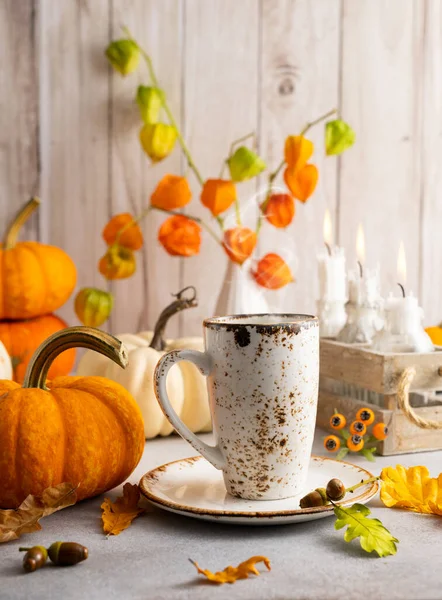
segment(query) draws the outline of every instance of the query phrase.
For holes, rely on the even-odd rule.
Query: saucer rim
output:
[[[192,464],[201,460],[208,462],[203,456],[198,455],[190,457],[178,459],[158,466],[145,473],[141,478],[138,485],[141,492],[147,499],[156,505],[161,505],[173,510],[204,516],[238,518],[263,518],[291,516],[298,516],[331,512],[334,510],[333,505],[300,509],[272,511],[266,511],[244,512],[240,511],[207,509],[185,505],[168,501],[151,492],[148,487],[148,481],[157,481],[158,477],[157,473],[164,473],[169,466],[179,463],[187,463]],[[360,495],[347,500],[335,502],[336,505],[345,506],[351,505],[357,502],[362,503],[372,498],[380,489],[379,481],[373,481],[367,490]],[[339,461],[333,458],[315,455],[311,455],[311,460],[319,462],[329,461],[350,467],[362,473],[369,478],[373,477],[374,475],[362,467],[346,461]],[[249,502],[256,503],[262,502],[259,500],[249,500]]]

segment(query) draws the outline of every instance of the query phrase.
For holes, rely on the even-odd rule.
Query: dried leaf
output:
[[[402,508],[417,512],[428,514],[434,514],[442,516],[442,474],[437,478],[431,478],[428,469],[423,466],[417,466],[406,468],[401,465],[397,465],[396,468],[392,467],[384,468],[381,473],[381,477],[382,483],[380,496],[383,503],[388,507],[393,507]]]
[[[126,483],[123,488],[123,496],[118,498],[114,503],[108,498],[105,499],[101,506],[103,513],[102,512],[103,531],[108,535],[117,535],[130,526],[133,520],[138,516],[145,512],[145,509],[138,506],[140,498],[140,492],[137,485]]]
[[[53,487],[47,488],[40,497],[29,495],[22,503],[18,509],[0,510],[0,543],[18,539],[23,534],[42,530],[39,520],[44,517],[48,516],[57,511],[72,505],[76,503],[77,498],[76,489],[69,483],[63,483]]]
[[[334,504],[334,512],[337,518],[335,524],[335,529],[340,529],[347,526],[344,537],[346,542],[350,542],[356,538],[360,538],[360,544],[363,550],[369,553],[375,552],[381,557],[396,554],[397,550],[396,544],[398,542],[383,525],[380,520],[372,518],[368,518],[370,511],[366,506],[357,503],[347,508]]]
[[[260,574],[255,565],[258,563],[263,562],[269,571],[271,570],[270,560],[266,557],[262,556],[254,556],[241,563],[236,567],[228,566],[222,571],[214,573],[208,570],[200,568],[197,562],[190,560],[190,561],[196,568],[199,573],[207,577],[208,580],[214,583],[222,584],[227,583],[233,583],[240,579],[247,579],[250,574],[258,575]]]

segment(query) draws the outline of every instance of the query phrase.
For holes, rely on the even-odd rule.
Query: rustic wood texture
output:
[[[262,0],[262,35],[261,54],[262,70],[261,77],[260,150],[271,170],[276,169],[284,155],[284,141],[288,134],[298,135],[308,122],[333,109],[339,109],[339,68],[340,0],[286,0],[282,1]],[[315,260],[318,252],[323,250],[323,222],[325,210],[328,206],[335,226],[337,222],[336,207],[336,191],[337,158],[325,156],[323,128],[323,123],[309,131],[308,136],[315,144],[315,151],[311,161],[318,166],[320,176],[314,198],[305,204],[297,201],[294,221],[286,230],[276,229],[265,222],[259,247],[261,255],[276,251],[283,255],[292,269],[297,283],[286,287],[279,291],[266,293],[270,307],[277,311],[296,311],[315,314],[318,291]],[[274,184],[285,191],[283,172]]]
[[[421,136],[422,43],[423,39],[422,14],[425,2],[410,0],[373,1],[369,0],[343,0],[341,83],[341,114],[356,127],[357,142],[353,149],[341,157],[339,213],[340,243],[346,247],[348,264],[356,267],[356,235],[358,224],[362,223],[365,231],[367,252],[366,261],[367,266],[381,265],[381,280],[384,293],[394,289],[398,280],[396,266],[399,244],[404,241],[407,260],[407,289],[419,293],[419,223],[421,174],[420,170]]]
[[[110,192],[108,163],[109,141],[108,105],[110,92],[108,70],[103,54],[109,35],[108,5],[106,1],[84,1],[61,3],[57,0],[42,0],[38,5],[40,33],[40,107],[41,195],[42,241],[61,246],[74,259],[78,272],[78,288],[95,285],[107,289],[107,283],[98,272],[97,263],[104,250],[101,231],[110,214],[108,202]],[[72,300],[58,311],[71,325],[77,323]]]
[[[408,288],[419,294],[428,325],[442,320],[442,281],[439,268],[442,179],[440,169],[442,114],[442,8],[439,0],[162,0],[6,0],[0,3],[0,87],[0,221],[3,227],[29,195],[40,194],[43,202],[39,215],[33,218],[23,235],[63,246],[75,260],[79,270],[79,286],[96,285],[114,290],[116,303],[109,328],[116,333],[152,327],[161,308],[182,285],[196,284],[201,306],[170,324],[169,335],[201,333],[201,319],[213,311],[227,262],[223,252],[205,233],[201,256],[183,260],[168,256],[157,244],[157,230],[164,217],[150,214],[143,224],[147,245],[138,255],[139,270],[133,278],[108,285],[97,271],[97,262],[106,249],[100,233],[111,213],[142,210],[162,174],[186,172],[186,165],[178,149],[165,162],[152,167],[138,145],[140,120],[134,100],[137,84],[149,82],[143,65],[136,74],[123,78],[108,68],[103,52],[109,41],[122,36],[121,25],[127,24],[152,57],[160,80],[204,177],[216,177],[232,140],[255,130],[260,151],[271,169],[277,165],[285,135],[296,132],[309,120],[335,106],[357,132],[357,144],[340,159],[322,157],[321,127],[312,131],[320,177],[317,191],[305,206],[298,203],[295,223],[284,232],[265,226],[258,253],[276,250],[289,256],[297,281],[279,294],[267,293],[272,308],[316,312],[316,253],[322,243],[322,225],[325,206],[330,208],[338,242],[346,247],[349,265],[354,262],[357,224],[364,223],[368,266],[381,262],[383,294],[395,287],[398,244],[404,240],[408,264]],[[263,189],[264,177],[238,187],[242,203],[256,206],[255,192]],[[189,174],[195,199],[186,211],[209,217],[199,202],[199,185]],[[72,300],[59,313],[75,324]],[[251,208],[244,219],[247,225],[254,223]]]
[[[35,7],[33,2],[16,2],[16,0],[4,0],[0,5],[0,54],[1,58],[0,77],[0,185],[0,236],[4,233],[7,223],[28,199],[39,192],[38,121],[38,60]],[[35,214],[23,228],[22,239],[30,238],[37,239],[39,231],[39,215]]]
[[[321,376],[359,386],[378,393],[389,395],[396,392],[399,378],[405,369],[409,367],[416,367],[416,375],[411,385],[411,390],[428,389],[440,389],[442,385],[442,378],[439,372],[442,362],[442,351],[426,354],[403,353],[399,354],[381,354],[362,347],[357,347],[328,340],[321,340],[320,351]]]
[[[422,145],[421,162],[422,166],[421,187],[421,241],[420,268],[421,300],[427,322],[436,324],[442,321],[442,279],[439,259],[442,251],[442,237],[438,231],[442,218],[442,203],[441,199],[442,181],[441,157],[442,151],[442,2],[438,0],[428,0],[424,3],[424,31],[423,48],[424,64],[421,89],[423,126],[422,131]]]
[[[254,0],[225,0],[221,3],[217,0],[186,0],[185,5],[185,38],[184,105],[182,110],[185,136],[203,178],[217,178],[232,142],[256,130],[258,115],[258,3]],[[201,255],[183,261],[183,284],[197,287],[200,300],[200,307],[183,315],[185,330],[197,334],[202,334],[202,316],[212,316],[227,264],[227,257],[224,250],[204,231]],[[187,213],[203,218],[219,233],[218,225],[209,212],[199,201],[201,188],[193,175],[189,174],[194,199],[186,209]],[[256,182],[238,183],[237,192],[244,208],[255,192]],[[253,210],[243,210],[243,225],[254,228]],[[225,222],[226,229],[235,226],[232,210]]]

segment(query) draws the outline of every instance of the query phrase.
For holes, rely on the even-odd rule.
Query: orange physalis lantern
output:
[[[262,204],[262,212],[269,223],[278,228],[284,228],[288,226],[293,219],[295,212],[295,203],[293,197],[288,194],[273,194]]]
[[[179,256],[188,257],[199,253],[201,242],[201,227],[194,221],[182,215],[175,215],[165,220],[159,230],[158,239],[161,244],[168,253],[173,256]]]
[[[256,233],[247,227],[240,227],[240,226],[225,231],[224,236],[223,246],[227,254],[232,261],[238,264],[242,264],[252,253],[256,245],[257,240]]]
[[[132,250],[118,244],[113,244],[99,261],[99,271],[107,280],[122,279],[130,277],[135,271],[136,267],[136,262],[134,254]]]
[[[171,210],[183,207],[189,203],[191,199],[191,191],[187,179],[184,177],[168,174],[167,174],[159,182],[151,197],[151,206],[166,210]]]
[[[286,138],[284,151],[285,161],[287,166],[298,169],[304,166],[312,155],[314,150],[314,146],[313,143],[302,135],[296,136],[289,136]]]
[[[227,210],[233,203],[236,199],[236,189],[234,184],[232,181],[219,179],[208,179],[204,184],[201,194],[201,203],[210,210],[214,216],[216,216]]]
[[[287,263],[278,255],[274,253],[269,253],[259,260],[254,271],[251,272],[255,280],[259,285],[268,289],[279,289],[283,287],[294,280],[293,276]]]
[[[315,190],[318,179],[318,171],[315,165],[312,164],[308,164],[298,170],[290,167],[287,167],[284,173],[284,179],[288,188],[294,197],[305,203]]]
[[[128,213],[123,213],[113,216],[103,230],[102,235],[105,241],[109,246],[117,242],[119,245],[132,250],[139,250],[143,245],[143,237],[142,232],[138,224],[134,221],[134,217]]]

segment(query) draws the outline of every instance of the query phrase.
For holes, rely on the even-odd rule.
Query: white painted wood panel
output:
[[[260,127],[261,151],[273,172],[283,157],[285,137],[299,134],[306,124],[330,110],[338,107],[339,41],[339,0],[286,0],[280,1],[262,0],[262,38],[261,59],[262,63]],[[323,220],[326,207],[328,207],[336,224],[336,157],[325,157],[324,146],[324,126],[320,124],[308,132],[307,137],[315,143],[315,151],[311,161],[319,168],[319,181],[315,192],[305,205],[297,201],[294,221],[286,230],[276,229],[269,224],[264,224],[260,245],[261,254],[271,251],[287,253],[297,282],[277,292],[268,292],[267,297],[273,309],[315,313],[318,293],[316,256],[323,248]],[[282,173],[276,182],[285,189]]]
[[[38,136],[38,66],[36,62],[36,27],[33,2],[18,2],[14,0],[4,0],[0,5],[0,54],[1,58],[0,75],[0,237],[4,232],[7,224],[14,214],[31,196],[39,193]],[[34,215],[23,229],[21,239],[35,239],[38,234],[39,215]]]
[[[60,2],[56,0],[41,0],[39,6],[40,40],[40,110],[42,178],[41,187],[43,224],[41,240],[63,247],[73,259],[78,269],[78,287],[97,285],[106,288],[106,281],[98,274],[97,263],[105,247],[99,235],[108,217],[109,178],[108,163],[109,138],[108,119],[109,81],[103,50],[107,45],[109,25],[107,0],[97,0]],[[73,298],[57,312],[71,324],[78,324],[73,308]]]
[[[356,129],[356,143],[352,150],[342,156],[340,179],[340,243],[346,247],[350,264],[356,261],[355,241],[358,224],[362,223],[365,231],[368,267],[380,263],[383,294],[396,289],[397,274],[396,267],[399,244],[403,240],[405,245],[408,271],[407,289],[418,293],[419,243],[421,123],[420,114],[420,99],[422,44],[422,11],[424,3],[418,1],[344,0],[343,4],[341,77],[342,83],[342,113]]]
[[[135,98],[138,84],[150,85],[146,64],[142,62],[136,73],[123,78],[118,73],[112,73],[111,100],[111,154],[110,189],[112,214],[129,211],[138,215],[149,203],[151,194],[157,183],[165,173],[180,173],[181,159],[178,147],[167,159],[153,166],[140,147],[138,134],[142,124]],[[179,123],[181,102],[182,22],[181,3],[174,0],[115,0],[112,4],[112,40],[126,37],[120,27],[126,25],[136,39],[152,58],[158,78],[167,95],[171,107]],[[180,290],[179,270],[181,261],[168,256],[157,242],[157,230],[164,217],[156,213],[148,216],[143,223],[145,246],[137,255],[138,267],[136,274],[128,280],[120,280],[113,283],[112,287],[115,297],[115,307],[111,321],[112,331],[116,333],[152,328],[159,313],[171,299],[170,294]],[[173,336],[178,333],[179,324],[177,318],[170,322],[167,333]]]
[[[204,178],[218,177],[221,165],[228,154],[231,141],[256,130],[258,115],[258,4],[255,0],[225,0],[221,3],[217,0],[187,0],[185,4],[185,63],[184,80],[185,94],[183,111],[185,127],[185,135],[196,162]],[[200,335],[202,318],[212,315],[228,259],[223,250],[204,232],[201,255],[183,260],[183,284],[196,286],[200,301],[199,307],[188,312],[183,319],[186,332]],[[210,220],[210,212],[199,203],[200,187],[191,174],[190,177],[194,197],[186,212]],[[243,207],[254,194],[256,183],[252,181],[238,184],[237,189]],[[246,226],[254,226],[254,220],[249,221],[249,211],[243,220]],[[225,222],[227,227],[235,226],[232,217]],[[217,228],[216,222],[211,219],[212,227]]]
[[[322,126],[312,132],[320,175],[317,191],[305,206],[298,203],[294,224],[283,235],[266,224],[259,253],[275,250],[295,253],[297,283],[278,294],[267,293],[273,307],[314,312],[317,293],[316,253],[322,244],[322,223],[325,206],[331,208],[340,243],[346,247],[349,262],[354,261],[356,227],[361,221],[366,229],[367,265],[381,264],[384,294],[395,284],[398,244],[404,239],[408,263],[408,288],[419,293],[428,324],[442,320],[441,238],[438,229],[442,216],[442,184],[440,164],[442,132],[442,8],[439,0],[135,0],[4,0],[0,5],[0,221],[2,226],[31,194],[40,193],[44,204],[23,235],[59,245],[69,252],[79,268],[79,285],[108,286],[96,266],[105,249],[100,232],[112,213],[142,210],[163,173],[183,173],[186,165],[178,148],[165,162],[151,167],[138,142],[140,121],[134,99],[138,83],[149,83],[145,67],[125,79],[110,71],[103,53],[110,39],[123,36],[119,26],[127,24],[152,57],[160,80],[204,178],[215,177],[233,139],[255,130],[260,138],[260,153],[273,169],[281,156],[285,135],[298,132],[305,122],[336,105],[357,132],[357,144],[339,160],[322,157]],[[201,306],[171,323],[169,335],[200,333],[201,319],[213,311],[227,259],[205,233],[201,256],[183,260],[168,256],[157,243],[157,231],[163,215],[148,216],[143,226],[146,239],[135,278],[111,284],[117,301],[110,325],[115,333],[152,326],[160,310],[180,287],[194,283],[198,288]],[[208,218],[208,212],[200,205],[198,184],[190,173],[194,198],[186,211]],[[254,198],[256,181],[238,186],[242,203]],[[75,324],[72,300],[59,313]],[[244,224],[254,225],[250,213]]]
[[[422,177],[421,192],[422,210],[421,233],[421,298],[424,309],[426,323],[434,325],[442,322],[442,274],[441,270],[442,238],[441,232],[442,220],[442,3],[438,0],[429,0],[425,3],[424,28],[425,32],[423,64],[422,101],[422,116],[423,120],[422,139]]]

